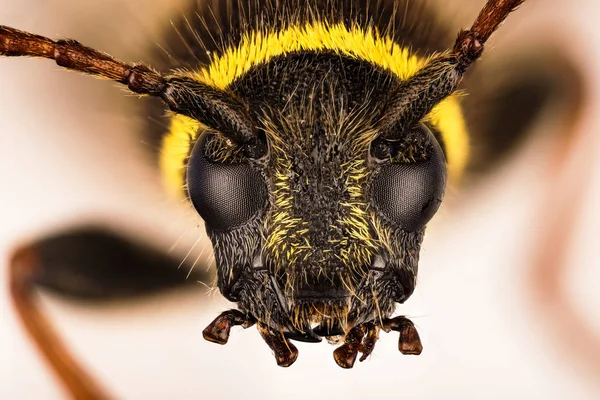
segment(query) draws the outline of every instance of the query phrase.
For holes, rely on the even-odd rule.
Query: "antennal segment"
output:
[[[59,66],[113,81],[126,85],[134,93],[159,97],[172,111],[192,118],[219,131],[225,136],[240,145],[245,145],[249,157],[257,158],[266,152],[266,146],[258,137],[256,125],[248,113],[246,105],[228,93],[184,76],[164,76],[144,64],[127,64],[109,55],[85,46],[74,40],[62,40],[54,41],[48,38],[0,25],[0,55],[9,56],[27,56],[53,59]]]
[[[526,0],[489,0],[481,11],[471,28],[460,32],[454,46],[453,51],[459,61],[459,65],[465,70],[475,61],[480,57],[483,51],[485,43],[512,11],[513,11]]]
[[[379,123],[380,136],[388,140],[399,140],[414,125],[427,115],[436,105],[455,91],[458,87],[466,70],[480,57],[484,50],[484,45],[491,35],[507,17],[509,13],[513,11],[526,0],[489,0],[480,13],[471,28],[460,32],[451,52],[442,54],[434,58],[416,74],[401,84],[392,97]]]
[[[48,38],[0,25],[0,55],[11,56],[26,56],[47,58],[55,60],[58,66],[118,82],[127,85],[132,92],[157,96],[164,92],[166,84],[165,78],[145,65],[128,65],[106,54],[85,46],[74,40],[64,40],[54,41]]]

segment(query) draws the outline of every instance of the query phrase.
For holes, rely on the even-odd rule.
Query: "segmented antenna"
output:
[[[432,59],[423,69],[400,85],[392,99],[379,123],[380,136],[388,140],[398,140],[416,124],[426,116],[437,104],[457,90],[465,72],[483,53],[485,43],[491,35],[507,17],[509,13],[513,11],[526,0],[489,0],[480,13],[471,28],[460,32],[451,52],[442,54]]]
[[[131,91],[140,94],[155,96],[159,96],[165,91],[167,84],[166,79],[154,70],[142,64],[129,65],[106,54],[85,46],[74,40],[62,40],[54,41],[48,38],[0,25],[0,55],[11,56],[25,56],[46,58],[55,60],[58,66],[114,81],[128,86]]]
[[[264,149],[258,138],[256,125],[247,112],[246,106],[228,93],[183,76],[165,76],[143,64],[127,64],[109,55],[85,46],[74,40],[69,39],[54,41],[48,38],[0,25],[0,55],[40,57],[54,60],[59,66],[113,81],[125,85],[134,93],[159,97],[172,111],[192,118],[219,131],[228,138],[239,144],[249,146],[250,156],[259,156]]]
[[[453,48],[453,53],[459,61],[459,65],[464,71],[475,61],[480,57],[483,51],[485,43],[512,11],[513,11],[526,0],[490,0],[486,4],[469,30],[464,30],[460,32]]]

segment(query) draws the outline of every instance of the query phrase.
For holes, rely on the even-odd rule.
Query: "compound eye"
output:
[[[224,138],[215,134],[205,134],[195,145],[189,160],[187,168],[187,179],[188,193],[193,205],[208,227],[214,230],[229,230],[240,226],[246,223],[266,208],[268,197],[266,182],[259,170],[249,162],[242,152],[231,147]]]
[[[423,229],[437,211],[442,201],[445,190],[447,177],[445,156],[437,140],[429,129],[424,125],[420,124],[398,141],[387,141],[383,139],[376,139],[371,146],[371,157],[377,165],[375,174],[371,186],[371,201],[377,211],[394,226],[410,232],[415,232]]]

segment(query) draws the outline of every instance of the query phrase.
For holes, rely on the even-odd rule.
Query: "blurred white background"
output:
[[[299,345],[300,359],[290,369],[279,369],[255,329],[234,329],[229,345],[222,347],[203,341],[201,331],[220,312],[230,306],[218,295],[207,295],[206,287],[136,303],[89,308],[45,295],[44,305],[74,351],[114,396],[125,399],[259,398],[267,399],[315,397],[353,399],[369,397],[417,399],[600,399],[600,376],[569,349],[579,338],[574,334],[568,343],[558,337],[551,310],[536,302],[532,292],[530,259],[548,186],[547,172],[554,159],[552,143],[542,140],[532,141],[506,166],[468,194],[457,195],[429,232],[423,249],[418,290],[400,311],[414,319],[426,348],[420,357],[403,357],[396,351],[397,334],[383,334],[372,358],[347,372],[334,364],[331,345]],[[174,252],[184,254],[204,232],[195,226],[189,212],[170,203],[162,194],[140,132],[144,122],[139,101],[111,84],[63,71],[49,61],[1,58],[0,63],[0,265],[4,272],[0,276],[0,399],[62,399],[66,396],[23,332],[10,305],[6,285],[6,261],[13,247],[58,228],[93,221],[113,226],[167,248],[183,235]],[[71,37],[129,61],[143,60],[149,44],[160,41],[157,28],[181,8],[182,1],[113,0],[76,2],[69,0],[0,0],[0,23],[52,37]],[[496,40],[517,43],[530,35],[569,47],[585,77],[589,96],[572,134],[600,132],[600,30],[600,3],[596,0],[529,0]],[[596,159],[594,168],[571,173],[590,182],[564,278],[578,313],[600,336],[600,262],[596,254],[600,232],[600,164]],[[600,155],[598,135],[585,144]],[[542,121],[535,129],[541,133],[553,127]],[[472,8],[478,1],[462,1]],[[197,249],[209,247],[204,239]]]

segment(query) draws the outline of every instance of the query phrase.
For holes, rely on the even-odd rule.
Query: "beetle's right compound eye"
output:
[[[266,208],[268,196],[266,182],[259,170],[240,154],[224,157],[218,153],[225,151],[219,148],[219,141],[223,139],[214,134],[207,134],[195,144],[187,166],[187,183],[189,196],[195,208],[210,229],[217,230],[229,230],[243,225]]]

